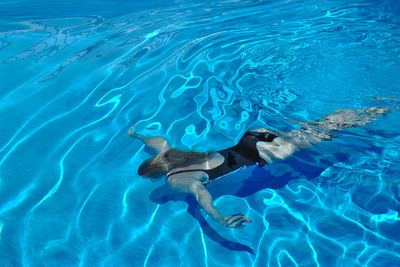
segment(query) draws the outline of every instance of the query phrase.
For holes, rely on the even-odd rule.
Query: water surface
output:
[[[127,136],[127,129],[135,122],[143,134],[163,135],[174,147],[203,151],[220,149],[234,145],[248,128],[264,126],[278,132],[300,127],[292,121],[315,121],[339,108],[357,109],[372,106],[396,106],[396,100],[373,100],[373,96],[400,98],[400,5],[395,1],[358,0],[354,1],[224,1],[195,3],[187,1],[59,1],[3,1],[0,5],[0,209],[0,266],[399,266],[400,240],[399,204],[400,192],[400,111],[396,110],[364,127],[347,129],[335,134],[339,137],[264,168],[248,168],[208,185],[217,206],[223,214],[244,213],[254,221],[241,230],[222,228],[197,207],[193,198],[170,191],[162,179],[153,183],[136,175],[138,165],[150,155],[140,142]]]

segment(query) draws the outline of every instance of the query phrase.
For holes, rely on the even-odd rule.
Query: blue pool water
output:
[[[134,122],[143,134],[162,135],[175,147],[200,151],[215,150],[232,146],[247,129],[262,126],[278,132],[300,127],[292,121],[313,121],[340,108],[356,109],[372,106],[397,106],[395,100],[374,100],[373,97],[400,98],[400,4],[397,0],[223,1],[96,1],[4,0],[0,5],[0,266],[323,266],[400,266],[400,110],[394,110],[385,116],[363,127],[347,129],[334,133],[340,137],[263,168],[248,168],[210,184],[208,188],[222,214],[245,213],[253,222],[240,230],[221,227],[200,210],[193,198],[170,190],[163,179],[153,182],[137,176],[137,166],[151,155],[140,142],[128,137],[127,130]]]

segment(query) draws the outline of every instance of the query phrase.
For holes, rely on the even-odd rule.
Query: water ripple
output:
[[[381,2],[357,0],[349,4],[342,1],[226,1],[191,3],[184,1],[167,1],[159,6],[143,2],[127,3],[119,1],[111,6],[105,1],[95,2],[106,9],[92,11],[93,2],[82,3],[71,0],[70,5],[80,7],[73,16],[61,11],[69,3],[53,5],[53,13],[44,14],[49,3],[44,0],[23,9],[19,4],[27,1],[5,2],[0,4],[0,163],[0,266],[40,266],[44,265],[87,266],[167,266],[171,265],[194,266],[290,266],[394,266],[399,262],[400,242],[399,209],[400,137],[399,112],[395,111],[363,128],[341,131],[337,140],[297,154],[289,160],[260,169],[248,169],[209,186],[218,208],[225,213],[245,211],[254,222],[240,232],[221,227],[193,206],[193,199],[169,191],[161,181],[152,183],[136,176],[137,166],[149,156],[143,145],[127,136],[126,131],[134,122],[143,134],[163,135],[177,148],[204,151],[232,146],[248,127],[267,127],[279,132],[298,127],[294,122],[318,119],[338,108],[357,108],[374,105],[397,105],[393,102],[371,100],[377,96],[400,98],[398,87],[400,74],[400,38],[398,13],[392,0]],[[10,8],[17,5],[15,16],[10,16]]]

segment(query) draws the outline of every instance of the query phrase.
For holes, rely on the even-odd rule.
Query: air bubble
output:
[[[195,129],[196,129],[195,125],[191,124],[192,125],[187,126],[185,130],[186,134],[189,134],[190,135],[195,133]]]
[[[241,114],[241,121],[247,121],[245,120],[249,119],[249,113],[246,111],[242,111]]]

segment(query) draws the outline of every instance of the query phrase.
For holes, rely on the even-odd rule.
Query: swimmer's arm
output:
[[[205,173],[201,172],[190,172],[190,176],[188,176],[188,173],[183,173],[172,175],[168,178],[168,183],[172,188],[192,194],[196,199],[201,206],[214,220],[218,222],[224,226],[234,228],[244,228],[243,222],[249,222],[251,221],[242,214],[238,214],[230,216],[222,216],[214,205],[212,197],[208,190],[204,186],[201,181],[201,176]]]
[[[133,126],[129,128],[128,133],[129,136],[139,139],[144,142],[147,146],[154,149],[157,153],[161,153],[166,151],[171,148],[170,147],[166,140],[163,137],[159,136],[151,137],[148,135],[144,136],[139,134],[135,131],[132,129],[136,126]]]

